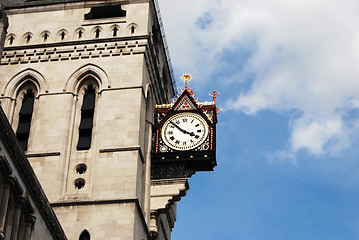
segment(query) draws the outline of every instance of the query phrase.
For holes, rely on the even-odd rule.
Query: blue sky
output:
[[[255,239],[277,240],[300,239],[359,239],[359,113],[359,2],[350,0],[341,1],[329,0],[273,0],[204,0],[188,1],[159,0],[178,88],[184,87],[179,78],[182,73],[192,73],[193,81],[189,83],[201,101],[212,100],[208,95],[214,89],[220,92],[217,102],[222,110],[217,128],[217,166],[214,172],[197,173],[190,180],[190,189],[178,204],[178,216],[172,240],[195,239]]]

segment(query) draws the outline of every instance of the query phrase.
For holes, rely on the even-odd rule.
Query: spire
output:
[[[213,93],[208,94],[212,97],[213,97],[213,103],[216,104],[216,99],[218,95],[219,97],[219,92],[216,92],[216,90],[213,90]]]

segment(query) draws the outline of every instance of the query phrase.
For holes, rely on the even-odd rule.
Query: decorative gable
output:
[[[177,111],[184,110],[196,110],[198,108],[195,103],[194,103],[192,99],[190,99],[189,95],[185,94],[183,94],[182,98],[178,100],[173,109],[173,110]]]

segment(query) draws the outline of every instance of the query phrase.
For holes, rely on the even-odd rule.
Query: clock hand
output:
[[[186,134],[190,134],[188,135],[193,136],[196,135],[192,132],[189,132],[183,129],[173,122],[171,120],[170,123],[182,132]]]
[[[176,124],[174,122],[170,121],[170,123],[182,132],[185,133],[185,130],[180,127]]]

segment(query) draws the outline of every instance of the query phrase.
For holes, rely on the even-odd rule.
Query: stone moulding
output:
[[[24,64],[42,62],[62,61],[83,59],[103,57],[120,56],[139,54],[147,52],[148,36],[136,36],[138,37],[116,39],[112,38],[108,39],[98,39],[82,41],[75,41],[59,43],[47,44],[25,45],[10,47],[5,47],[3,56],[1,60],[1,65],[20,64]]]

